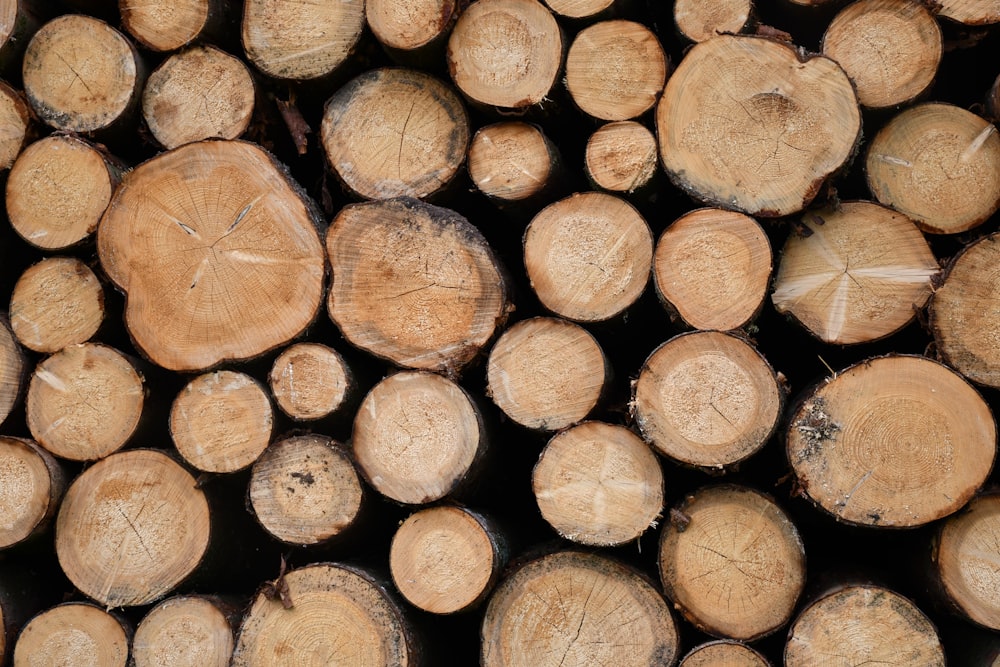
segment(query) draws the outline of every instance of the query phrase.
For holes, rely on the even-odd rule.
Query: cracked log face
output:
[[[98,229],[98,250],[105,272],[127,295],[126,322],[135,343],[151,361],[171,370],[203,370],[225,360],[254,358],[298,335],[314,318],[321,303],[324,274],[323,251],[310,205],[264,151],[244,142],[211,141],[187,145],[150,160],[126,175]]]
[[[793,414],[787,438],[787,456],[801,488],[814,503],[840,520],[857,525],[900,527],[918,526],[954,513],[969,501],[989,475],[996,453],[996,427],[988,405],[964,378],[941,364],[920,357],[892,356],[865,361],[837,374],[809,396]]]
[[[773,217],[795,214],[811,202],[825,179],[842,166],[853,153],[860,135],[860,113],[853,86],[841,67],[828,58],[817,56],[803,62],[792,47],[766,39],[753,37],[723,36],[694,45],[668,81],[655,115],[661,158],[666,172],[677,186],[703,201],[756,216]]]

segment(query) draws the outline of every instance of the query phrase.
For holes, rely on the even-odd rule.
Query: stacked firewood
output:
[[[5,178],[0,284],[8,308],[0,321],[0,667],[4,665],[779,665],[1000,665],[1000,521],[995,410],[1000,408],[1000,133],[1000,2],[957,0],[675,0],[120,0],[0,1],[0,164]]]

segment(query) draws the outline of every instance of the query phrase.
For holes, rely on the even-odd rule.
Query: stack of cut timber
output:
[[[163,666],[400,665],[662,666],[883,664],[1000,666],[1000,473],[996,464],[1000,373],[1000,3],[996,0],[340,0],[0,0],[0,661],[0,667],[75,665]]]

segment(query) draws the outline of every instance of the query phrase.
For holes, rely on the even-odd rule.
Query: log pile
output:
[[[0,0],[0,166],[5,192],[0,244],[0,590],[0,667],[28,665],[721,665],[1000,665],[1000,503],[995,412],[1000,408],[1000,231],[1000,3],[959,0],[676,0],[351,0],[305,3],[289,0]]]

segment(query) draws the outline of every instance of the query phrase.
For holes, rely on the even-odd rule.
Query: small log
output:
[[[843,202],[836,208],[824,208],[807,212],[800,221],[800,232],[789,235],[783,250],[771,298],[778,312],[791,314],[813,334],[824,342],[842,345],[869,342],[891,335],[908,324],[927,303],[940,270],[937,262],[924,236],[911,220],[891,210],[870,202]]]
[[[787,435],[787,455],[800,487],[811,502],[841,521],[857,525],[899,527],[918,526],[954,513],[971,499],[989,475],[996,453],[996,427],[989,406],[964,378],[943,365],[922,357],[890,356],[867,360],[840,372],[809,394],[792,414]]]
[[[66,347],[39,363],[31,376],[25,405],[27,425],[34,439],[47,450],[58,457],[76,461],[91,461],[103,458],[122,448],[135,432],[144,407],[143,380],[132,363],[121,352],[102,344],[87,343]]]
[[[137,106],[144,75],[143,66],[134,47],[125,36],[102,21],[83,15],[63,15],[43,25],[28,44],[23,63],[23,78],[27,99],[40,119],[56,129],[77,132],[91,132],[126,124]]]
[[[658,157],[656,139],[644,125],[634,121],[619,121],[606,124],[592,134],[586,144],[584,166],[588,178],[596,187],[615,193],[632,193],[650,184],[658,168]]]
[[[0,133],[0,171],[8,169],[12,166],[25,144],[32,118],[30,108],[22,94],[3,81],[0,81],[0,128],[4,128]]]
[[[478,0],[463,11],[456,22],[448,43],[447,62],[452,78],[459,89],[474,102],[504,110],[525,110],[546,101],[561,71],[563,43],[560,29],[550,10],[535,0]]]
[[[179,49],[204,36],[215,28],[221,27],[226,11],[226,0],[118,0],[122,26],[140,43],[153,51],[165,52]]]
[[[888,589],[871,585],[843,587],[818,599],[801,612],[790,629],[783,656],[786,667],[801,667],[823,663],[834,656],[848,664],[876,663],[918,665],[929,667],[945,667],[945,655],[935,628],[923,613],[909,600]]]
[[[254,464],[250,479],[248,495],[251,508],[258,521],[267,532],[282,542],[298,546],[314,545],[330,541],[352,526],[361,511],[364,494],[363,487],[353,464],[342,446],[325,436],[309,434],[281,439],[270,446]]]
[[[577,34],[568,51],[565,72],[565,84],[575,104],[586,114],[605,121],[622,121],[636,118],[652,108],[663,89],[669,67],[666,56],[655,34],[643,25],[630,21],[614,20],[596,23]]]
[[[344,0],[336,2],[303,3],[296,0],[246,0],[243,12],[241,39],[248,59],[263,73],[273,78],[295,80],[311,80],[329,75],[340,67],[358,43],[365,24],[364,0]]]
[[[84,594],[108,608],[149,604],[163,597],[184,581],[199,566],[208,546],[210,527],[209,507],[204,495],[188,472],[161,451],[144,449],[134,449],[109,456],[83,471],[67,490],[56,521],[55,547],[61,568],[70,581]]]
[[[188,383],[173,401],[169,419],[170,434],[177,450],[186,461],[198,470],[214,473],[229,473],[244,469],[254,463],[269,445],[273,429],[273,410],[265,389],[252,376],[232,371],[217,371],[199,376]]]
[[[623,426],[589,421],[561,431],[546,444],[532,473],[532,489],[542,516],[560,536],[580,544],[605,547],[620,545],[637,539],[654,524],[664,509],[664,483],[663,474],[655,454],[640,438]]]
[[[432,55],[441,58],[445,40],[462,10],[460,0],[366,0],[365,9],[367,24],[376,38],[391,56],[398,60],[413,63],[429,61]]]
[[[771,667],[771,663],[764,658],[758,651],[742,643],[730,640],[718,640],[705,643],[695,647],[681,660],[678,667]]]
[[[383,68],[369,71],[352,80],[333,95],[325,106],[321,128],[322,143],[331,167],[355,197],[370,199],[386,199],[405,196],[421,198],[437,193],[453,179],[465,157],[469,140],[469,120],[461,100],[451,88],[435,78],[416,70],[397,68]]]
[[[25,241],[43,250],[61,250],[81,243],[91,237],[108,206],[122,173],[122,167],[94,144],[74,136],[54,134],[29,145],[14,162],[6,186],[6,207],[11,225]]]
[[[597,16],[612,9],[616,5],[616,0],[546,0],[546,4],[552,11],[561,16],[573,19],[586,19]]]
[[[979,1],[963,0],[935,0],[934,7],[937,15],[958,23],[973,26],[990,26],[1000,22],[1000,4],[994,0]]]
[[[252,144],[238,141],[206,141],[189,144],[155,157],[126,174],[100,226],[97,245],[101,263],[108,277],[127,294],[126,324],[137,347],[154,363],[172,370],[204,370],[225,360],[253,358],[294,338],[313,321],[321,304],[326,265],[318,232],[319,213],[267,152]]]
[[[147,613],[137,627],[132,642],[132,660],[135,667],[228,667],[234,648],[234,630],[230,619],[235,613],[235,609],[220,599],[207,596],[186,595],[172,597],[160,603]]]
[[[406,504],[424,504],[452,495],[463,485],[471,481],[486,451],[486,434],[479,410],[465,391],[457,384],[439,375],[422,371],[404,371],[388,377],[376,385],[363,400],[355,419],[352,435],[353,452],[360,471],[372,487],[392,500]]]
[[[465,507],[446,505],[417,511],[410,515],[400,526],[393,537],[390,549],[390,568],[394,584],[406,600],[418,608],[434,614],[460,613],[477,607],[491,592],[507,562],[508,552],[504,537],[491,519]]]
[[[487,391],[495,404],[511,419],[528,428],[555,432],[581,421],[593,411],[602,397],[611,379],[611,368],[597,340],[584,327],[556,318],[539,317],[519,322],[507,329],[492,348],[487,363]]]
[[[634,387],[633,414],[644,437],[661,453],[684,464],[709,469],[722,470],[746,459],[758,451],[775,431],[781,411],[783,398],[774,372],[763,356],[741,338],[718,332],[693,332],[674,337],[654,350],[644,363]]]
[[[315,563],[282,574],[277,581],[264,587],[256,596],[242,623],[231,667],[279,664],[308,664],[317,659],[326,664],[359,665],[380,665],[386,667],[405,667],[420,664],[420,649],[400,605],[373,575],[362,569],[335,563]]]
[[[0,425],[4,422],[20,399],[24,384],[26,369],[26,361],[25,354],[11,330],[6,315],[0,314]]]
[[[641,665],[673,665],[679,651],[677,629],[664,598],[649,581],[626,566],[599,554],[562,551],[524,563],[501,582],[491,599],[482,622],[480,663],[485,667],[524,665],[543,667],[571,664],[599,667],[637,667]]]
[[[797,213],[811,202],[826,179],[842,167],[855,150],[860,136],[860,113],[853,85],[841,67],[827,57],[815,56],[801,63],[799,53],[791,45],[757,37],[725,35],[693,45],[668,81],[655,115],[662,162],[668,175],[678,187],[706,203],[762,217],[775,217]]]
[[[593,322],[607,320],[620,314],[637,300],[648,285],[653,253],[653,239],[649,226],[638,211],[625,200],[605,193],[589,192],[576,194],[549,205],[533,218],[524,235],[524,262],[533,290],[545,308],[558,315],[574,321]]]
[[[664,231],[657,242],[653,262],[653,276],[658,296],[670,312],[674,311],[688,325],[697,329],[727,331],[745,326],[759,313],[767,293],[772,271],[772,250],[767,235],[754,219],[742,214],[718,209],[702,208],[681,216]]]
[[[18,637],[13,653],[13,663],[15,667],[56,667],[63,665],[99,665],[103,667],[126,667],[129,655],[129,643],[131,630],[122,620],[93,604],[81,602],[68,602],[51,608],[38,614],[27,623]]]
[[[964,109],[945,103],[923,103],[909,108],[894,117],[879,131],[869,145],[866,160],[867,183],[876,200],[912,218],[924,232],[934,234],[953,234],[969,230],[985,222],[1000,206],[1000,137],[994,124]]]
[[[357,390],[356,382],[352,373],[341,355],[330,347],[316,343],[299,343],[288,347],[276,358],[268,376],[270,389],[279,408],[294,421],[309,421],[321,419],[339,411],[352,400]]]
[[[868,108],[892,107],[910,102],[927,91],[934,79],[942,56],[942,36],[940,27],[928,9],[915,0],[859,0],[840,10],[823,35],[821,47],[823,54],[838,62],[855,84],[859,103]]]
[[[511,203],[541,199],[543,194],[554,186],[559,179],[561,163],[557,149],[537,125],[516,121],[508,121],[481,127],[475,134],[471,142],[468,155],[468,169],[470,177],[477,188],[500,206]]]
[[[403,367],[457,372],[477,355],[505,319],[509,308],[507,285],[496,258],[483,236],[462,215],[409,198],[346,206],[342,209],[328,229],[326,245],[334,277],[327,300],[329,316],[351,344]]]
[[[701,42],[724,33],[736,34],[745,31],[752,18],[752,0],[678,0],[674,5],[673,15],[678,31],[685,37],[694,42]]]
[[[12,292],[10,302],[10,322],[12,330],[22,345],[37,352],[51,354],[71,345],[84,343],[96,334],[104,320],[104,293],[102,285],[92,270],[80,259],[69,257],[49,257],[28,268],[19,278]]]
[[[242,61],[210,45],[193,47],[169,57],[150,75],[142,95],[143,116],[152,134],[161,145],[169,150],[184,144],[209,138],[236,139],[247,130],[254,110],[255,88],[250,71]]]
[[[44,449],[30,440],[8,436],[0,436],[0,518],[0,550],[26,541],[46,530],[59,505],[65,486],[65,475],[59,463]],[[0,665],[4,651],[0,649]],[[0,630],[4,624],[0,621]]]

